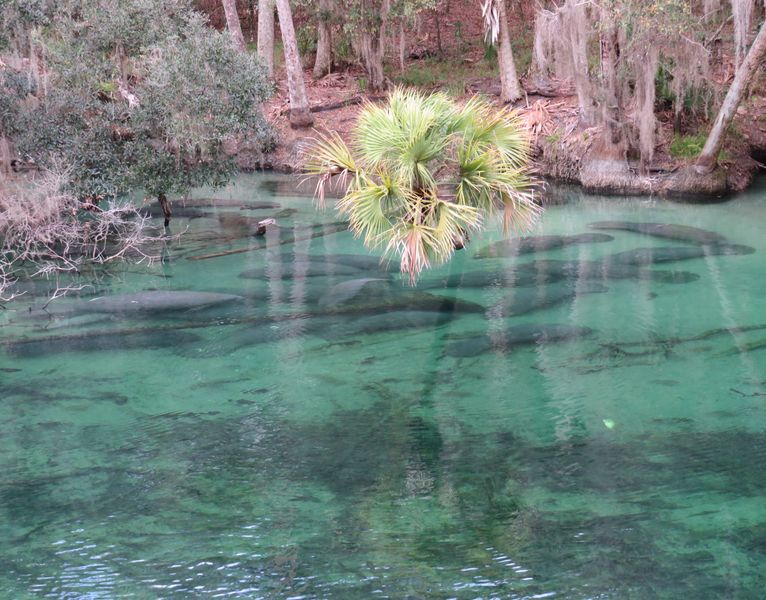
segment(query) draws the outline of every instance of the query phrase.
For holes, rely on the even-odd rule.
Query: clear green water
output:
[[[369,323],[394,310],[368,304],[368,310],[322,318],[346,276],[279,279],[296,256],[364,252],[347,232],[310,237],[336,216],[314,211],[309,199],[290,193],[289,181],[275,176],[245,176],[215,197],[250,202],[275,201],[298,212],[278,219],[299,241],[279,246],[271,234],[265,248],[197,261],[188,257],[247,247],[245,217],[266,218],[281,209],[200,208],[208,215],[174,221],[174,230],[190,229],[167,250],[167,261],[147,274],[122,273],[98,285],[114,294],[153,289],[225,291],[246,299],[215,308],[106,318],[66,314],[88,298],[58,300],[48,320],[28,313],[29,299],[0,313],[0,598],[178,598],[201,597],[288,598],[763,598],[766,594],[766,283],[766,185],[723,205],[687,206],[661,201],[587,197],[565,191],[570,203],[548,209],[537,234],[581,234],[592,221],[617,220],[681,223],[717,232],[757,250],[744,256],[711,256],[649,268],[696,273],[697,281],[669,284],[647,279],[599,280],[609,291],[591,294],[594,282],[574,279],[569,300],[507,319],[497,307],[519,293],[545,296],[546,288],[446,287],[428,293],[482,304],[486,312],[451,312],[429,328],[359,333]],[[471,255],[498,236],[483,237],[439,272],[459,276],[483,269],[512,276],[517,265],[545,259],[595,260],[629,248],[686,245],[628,232],[608,232],[614,242],[578,245],[509,259],[474,260]],[[593,328],[592,336],[504,349],[504,328],[518,323],[563,324]],[[455,335],[490,333],[494,346],[475,356],[452,356]],[[238,273],[267,264],[267,279],[242,279]],[[18,345],[27,338],[49,339],[44,345]],[[402,293],[394,282],[386,301]],[[371,271],[356,276],[386,278]]]

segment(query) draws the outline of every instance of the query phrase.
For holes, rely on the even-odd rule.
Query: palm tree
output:
[[[456,248],[462,248],[468,241],[469,233],[480,228],[487,219],[501,213],[504,232],[528,229],[537,219],[541,209],[533,201],[531,181],[528,171],[529,149],[528,136],[516,113],[508,108],[497,109],[476,96],[460,107],[443,94],[424,96],[414,91],[396,89],[385,106],[368,104],[363,108],[356,126],[351,150],[337,133],[321,134],[308,153],[307,174],[318,178],[316,193],[320,205],[324,203],[325,189],[334,179],[345,187],[345,194],[338,202],[338,210],[349,218],[349,226],[356,237],[363,237],[367,247],[384,247],[387,255],[399,255],[402,270],[413,284],[423,269],[449,260]]]

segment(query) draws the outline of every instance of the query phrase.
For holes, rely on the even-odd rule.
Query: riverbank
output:
[[[524,80],[525,97],[514,105],[528,126],[533,142],[533,169],[538,178],[579,185],[589,192],[626,195],[652,195],[672,197],[689,201],[717,201],[731,194],[745,190],[752,182],[754,176],[763,166],[759,159],[766,155],[766,98],[754,94],[740,107],[721,156],[720,167],[711,175],[701,176],[692,169],[696,147],[701,148],[705,136],[680,135],[674,132],[673,114],[659,116],[656,154],[646,175],[640,172],[638,159],[611,156],[596,142],[601,138],[602,128],[583,126],[577,108],[577,98],[570,86],[558,84],[542,93]],[[380,100],[381,96],[371,96],[360,91],[358,75],[352,71],[332,74],[315,82],[306,71],[307,92],[317,131],[336,131],[346,140],[350,140],[354,123],[364,102]],[[287,118],[289,105],[284,78],[277,75],[278,85],[275,94],[266,106],[267,117],[278,131],[279,142],[274,151],[265,156],[245,146],[240,150],[239,163],[243,170],[269,168],[281,172],[301,172],[303,168],[303,150],[311,141],[315,131],[291,129]],[[499,84],[494,78],[484,76],[466,80],[462,93],[448,90],[462,101],[474,94],[482,94],[495,99],[499,107]],[[427,89],[435,91],[441,88],[434,86]]]

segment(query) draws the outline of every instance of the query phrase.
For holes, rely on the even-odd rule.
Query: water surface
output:
[[[659,200],[592,197],[565,190],[569,203],[549,208],[535,235],[608,234],[614,240],[573,244],[513,257],[473,258],[500,236],[487,233],[412,290],[376,264],[358,269],[339,256],[366,254],[332,212],[316,212],[286,177],[245,175],[224,191],[200,190],[172,228],[186,233],[167,247],[165,262],[146,271],[134,268],[100,279],[96,296],[187,290],[236,295],[235,300],[183,309],[95,312],[89,296],[57,300],[40,314],[44,299],[28,296],[0,313],[0,593],[5,598],[637,598],[762,598],[766,584],[766,281],[766,184],[725,204],[689,206]],[[756,252],[721,255],[712,245],[587,227],[602,220],[683,224],[711,231]],[[702,257],[628,267],[615,254],[639,248],[703,248]],[[275,216],[281,228],[258,240],[250,235],[255,222]],[[574,332],[528,340],[525,331]]]

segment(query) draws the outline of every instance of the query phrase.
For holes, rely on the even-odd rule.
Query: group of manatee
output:
[[[267,281],[316,279],[322,285],[305,285],[301,313],[252,318],[253,309],[268,299],[268,290],[253,289],[226,291],[151,290],[137,293],[84,298],[59,306],[46,307],[45,314],[94,321],[106,318],[155,317],[189,321],[188,331],[182,326],[162,332],[156,339],[145,332],[100,333],[21,340],[4,343],[6,353],[30,357],[51,352],[173,346],[183,356],[205,357],[226,355],[245,347],[295,336],[311,335],[335,342],[383,332],[442,327],[461,314],[489,314],[509,324],[489,337],[484,330],[453,337],[444,335],[444,355],[456,357],[474,356],[489,351],[506,352],[520,346],[584,337],[592,333],[591,329],[561,324],[514,324],[513,318],[566,302],[585,293],[606,292],[606,280],[643,279],[672,284],[692,282],[700,277],[695,273],[650,268],[659,265],[711,256],[752,254],[754,248],[730,243],[723,235],[689,226],[641,222],[609,221],[590,224],[598,233],[532,236],[500,241],[476,251],[474,260],[499,259],[498,268],[470,270],[457,275],[423,277],[414,288],[402,284],[393,276],[397,266],[373,256],[350,254],[307,255],[299,259],[285,254],[263,267],[242,271],[240,278]],[[505,259],[560,249],[572,245],[609,243],[615,238],[602,231],[631,232],[685,244],[676,246],[642,247],[611,254],[597,260],[536,260],[529,262],[509,261]],[[493,307],[436,294],[429,291],[454,288],[498,288],[500,299]],[[219,341],[210,342],[192,331],[197,327],[231,325]]]

